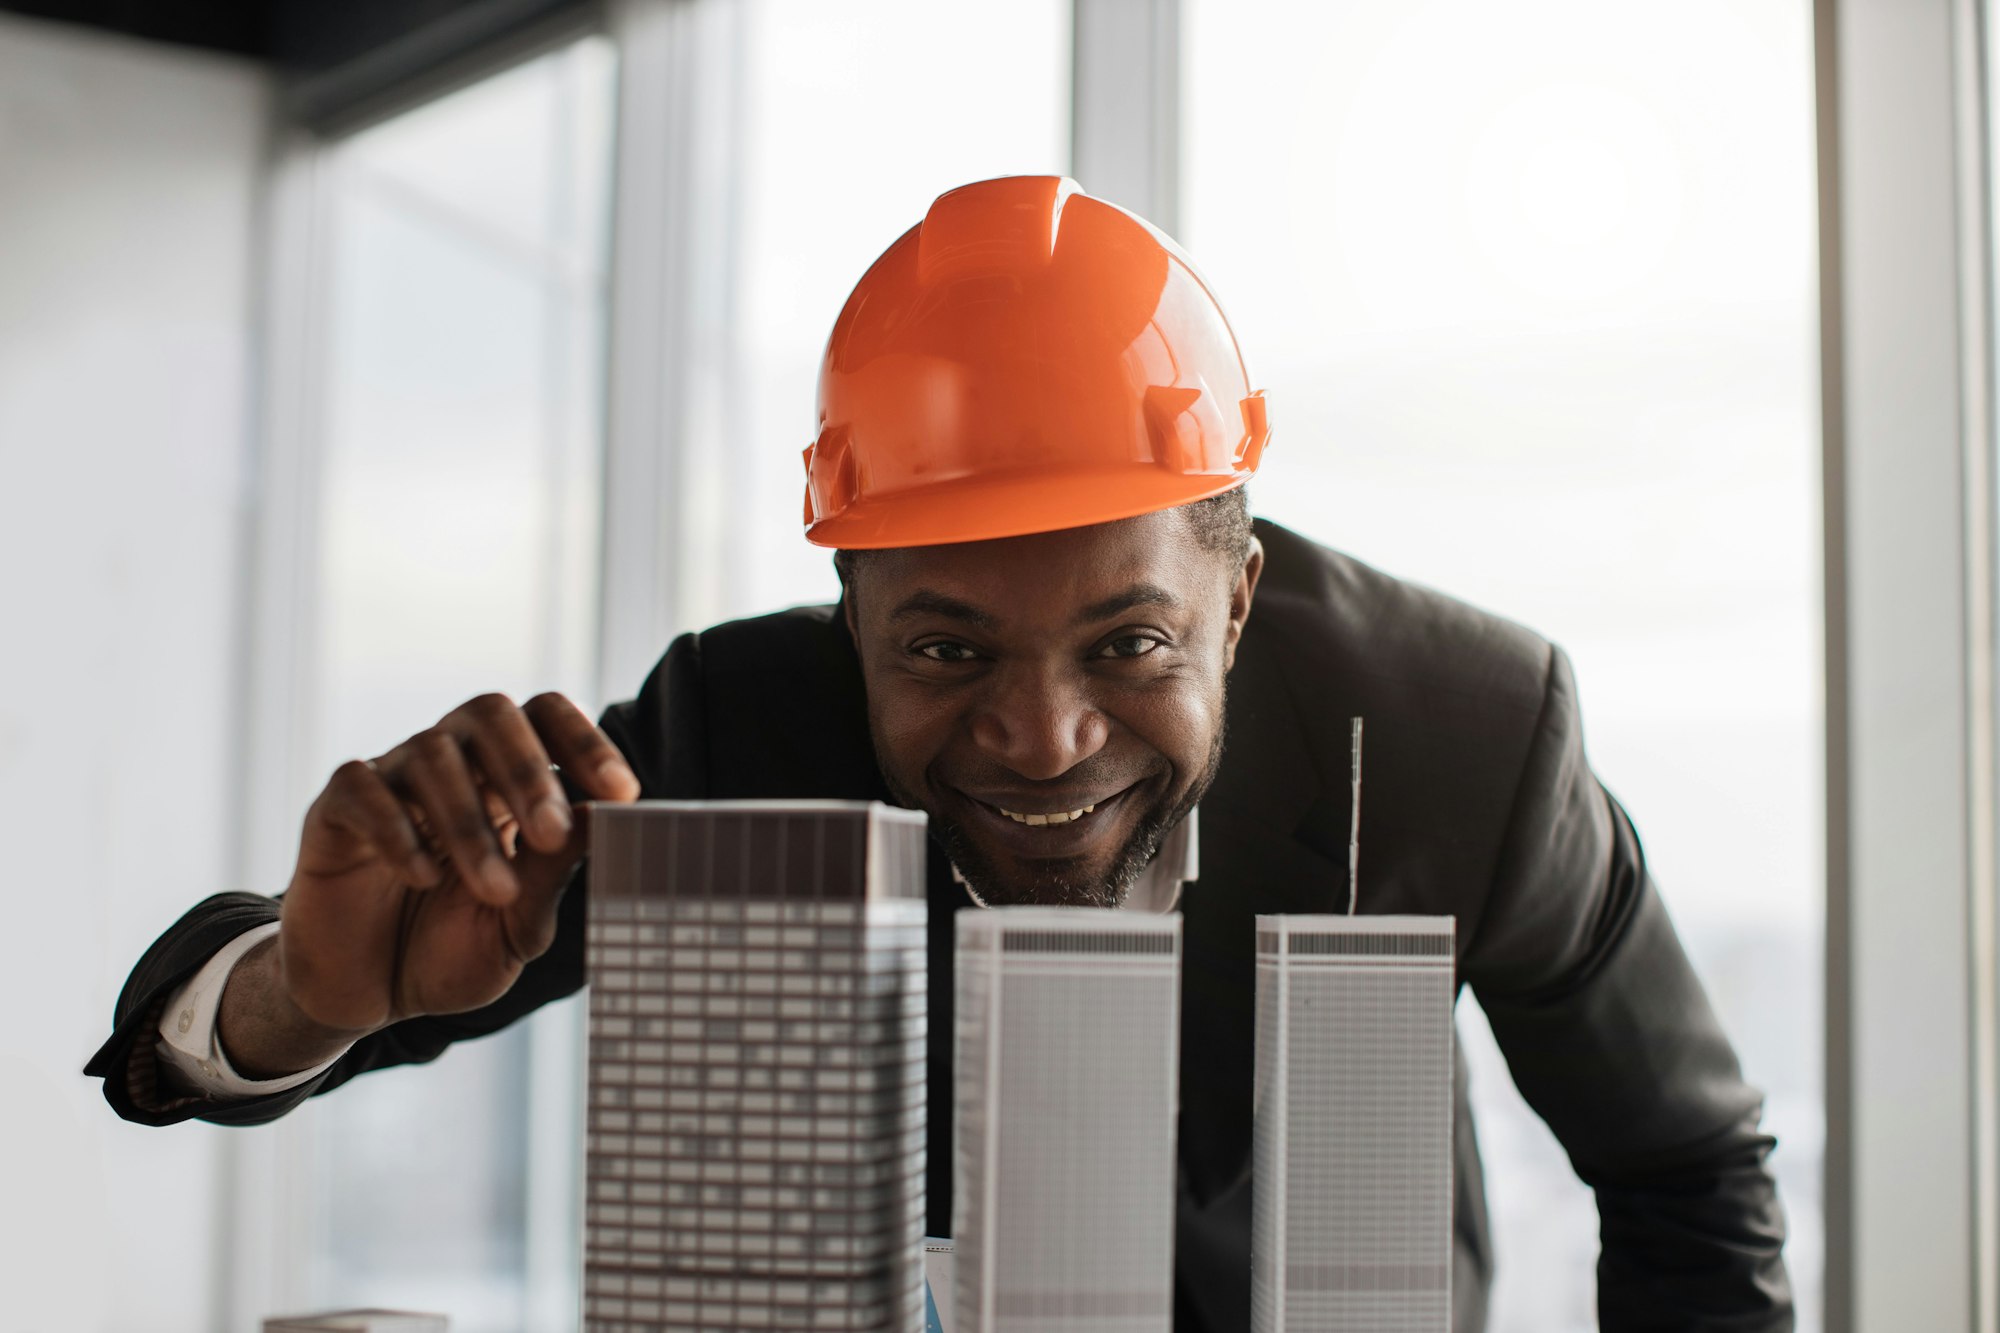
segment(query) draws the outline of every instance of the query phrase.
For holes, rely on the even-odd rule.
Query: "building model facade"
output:
[[[1451,1327],[1454,921],[1450,917],[1262,916],[1257,919],[1257,1012],[1252,1249],[1253,1333],[1447,1333]]]
[[[955,1283],[952,1333],[1166,1333],[1171,1330],[1182,918],[1110,910],[1009,907],[959,913],[956,922],[956,1118],[954,1180]]]
[[[590,1026],[585,1218],[584,1328],[590,1333],[672,1330],[912,1330],[921,1328],[925,1131],[925,816],[875,803],[797,802],[656,802],[594,807],[587,935]]]

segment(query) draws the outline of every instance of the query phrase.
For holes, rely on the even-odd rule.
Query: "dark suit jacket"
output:
[[[1633,826],[1586,766],[1570,669],[1561,653],[1531,633],[1260,522],[1267,566],[1230,681],[1226,757],[1201,810],[1201,877],[1184,892],[1185,961],[1176,1328],[1236,1333],[1248,1327],[1255,915],[1346,910],[1349,717],[1366,717],[1368,746],[1361,911],[1455,915],[1461,980],[1474,988],[1524,1095],[1556,1132],[1601,1210],[1600,1313],[1604,1330],[1784,1330],[1793,1327],[1780,1210],[1765,1160],[1773,1141],[1758,1130],[1761,1096],[1745,1082],[1651,884]],[[855,649],[835,608],[815,607],[725,625],[677,639],[635,700],[610,708],[604,723],[654,798],[887,797],[872,755]],[[454,1041],[491,1032],[583,985],[583,883],[565,895],[557,940],[500,1002],[472,1013],[406,1021],[362,1041],[316,1081],[278,1096],[230,1105],[161,1097],[152,1086],[151,1037],[164,996],[234,934],[278,916],[273,898],[225,893],[198,905],[144,954],[118,1002],[116,1031],[88,1066],[121,1116],[157,1125],[197,1116],[227,1125],[264,1122],[368,1069],[434,1058]],[[969,904],[940,853],[931,859],[929,1226],[945,1235],[950,1213],[952,911]],[[1480,1168],[1461,1064],[1458,1101],[1455,1326],[1482,1328],[1491,1261]]]

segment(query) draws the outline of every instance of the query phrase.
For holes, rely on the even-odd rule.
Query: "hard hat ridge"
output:
[[[1234,488],[1254,472],[1270,435],[1263,396],[1251,387],[1239,348],[1216,299],[1178,248],[1148,224],[1056,177],[1008,177],[950,190],[864,274],[833,328],[821,368],[818,437],[807,451],[806,536],[818,545],[858,549],[971,541],[1105,522],[1184,504]]]
[[[967,271],[1003,272],[1016,265],[1055,259],[1065,204],[1080,188],[1067,177],[1013,177],[957,188],[938,197],[916,229],[918,237],[917,274],[926,283],[940,283]],[[981,188],[1003,182],[1009,187],[1003,194]]]

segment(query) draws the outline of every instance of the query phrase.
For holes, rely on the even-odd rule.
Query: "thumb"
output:
[[[523,843],[512,863],[522,893],[508,909],[513,921],[512,936],[527,957],[538,957],[553,940],[561,899],[588,850],[590,819],[589,803],[573,806],[572,828],[562,847],[552,852],[536,852]]]

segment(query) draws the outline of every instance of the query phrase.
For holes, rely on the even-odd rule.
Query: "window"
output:
[[[990,5],[939,5],[917,0],[872,0],[829,7],[804,0],[762,0],[743,9],[740,103],[741,169],[735,178],[726,285],[711,316],[722,345],[711,372],[723,407],[693,429],[689,447],[721,461],[706,473],[706,494],[683,515],[682,545],[691,577],[683,610],[687,627],[838,595],[828,554],[802,540],[803,448],[813,440],[819,359],[842,302],[868,266],[948,188],[995,175],[1066,173],[1069,135],[1068,0]]]
[[[1272,402],[1277,436],[1252,505],[1278,522],[1537,627],[1576,659],[1595,767],[1634,814],[1665,895],[1754,1080],[1768,1091],[1804,1328],[1816,1329],[1819,1217],[1819,705],[1810,62],[1805,12],[1773,0],[1703,0],[1670,16],[1564,0],[1302,7],[1277,0],[1184,0],[1182,239],[1217,285]],[[750,3],[626,9],[699,34],[703,124],[682,142],[705,189],[665,205],[685,228],[684,348],[656,530],[600,561],[613,51],[593,37],[518,66],[325,148],[325,292],[306,351],[321,387],[318,541],[302,605],[313,630],[306,772],[385,748],[476,691],[561,689],[597,705],[600,585],[619,560],[673,551],[673,617],[682,629],[835,595],[828,554],[801,541],[798,515],[821,349],[842,300],[870,262],[946,188],[992,175],[1068,170],[1071,4]],[[453,1051],[448,1070],[373,1074],[302,1116],[314,1146],[309,1301],[447,1309],[462,1330],[570,1327],[575,1315],[577,1012],[559,1005],[512,1032]],[[1553,1333],[1590,1327],[1596,1226],[1589,1199],[1467,1012],[1501,1266],[1492,1328]],[[651,609],[607,591],[602,620],[643,621]]]
[[[1671,11],[1560,0],[1301,6],[1273,0],[1189,0],[1185,12],[1184,241],[1222,294],[1273,410],[1274,442],[1252,508],[1361,558],[1526,623],[1562,644],[1575,660],[1593,766],[1632,813],[1668,905],[1753,1082],[1766,1090],[1803,1329],[1819,1327],[1821,788],[1813,126],[1808,8],[1772,0],[1707,0]],[[1499,1251],[1494,1333],[1593,1329],[1596,1217],[1555,1142],[1516,1094],[1471,1004],[1464,1017]]]
[[[604,314],[613,59],[608,43],[594,37],[529,61],[326,148],[323,465],[319,495],[311,771],[322,776],[348,757],[379,753],[472,695],[496,688],[520,698],[555,687],[591,707],[596,653]],[[309,1297],[318,1306],[371,1304],[445,1311],[466,1331],[574,1328],[579,1013],[572,1001],[493,1039],[452,1050],[445,1075],[416,1068],[370,1075],[311,1108],[313,1232]]]
[[[611,44],[592,38],[506,71],[327,147],[321,152],[324,294],[314,303],[306,359],[322,383],[309,427],[323,438],[310,590],[311,733],[300,765],[319,780],[345,757],[377,753],[477,691],[561,689],[595,707],[600,619],[606,305],[614,98]],[[673,206],[725,225],[692,233],[689,352],[681,439],[643,442],[686,454],[657,533],[680,553],[679,619],[691,626],[833,594],[830,561],[799,538],[800,451],[811,437],[818,356],[842,299],[869,262],[944,189],[984,175],[1063,170],[1068,154],[1068,5],[1061,0],[986,9],[879,0],[830,15],[798,0],[703,8],[695,23],[704,57],[725,60],[723,126],[701,123],[702,153],[730,145],[711,192]],[[287,1249],[310,1268],[295,1290],[300,1305],[375,1304],[447,1311],[467,1331],[574,1327],[579,1015],[566,1003],[498,1036],[453,1049],[443,1069],[374,1073],[302,1112],[287,1132],[310,1147],[307,1234]],[[607,590],[604,621],[646,614]],[[979,62],[939,61],[939,50],[979,49]],[[641,682],[618,675],[606,689],[628,696]]]

